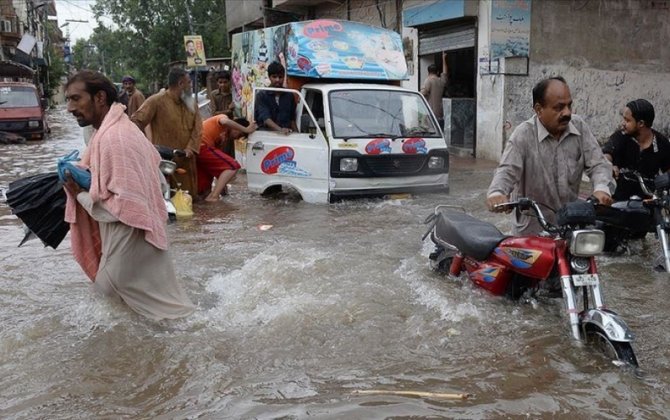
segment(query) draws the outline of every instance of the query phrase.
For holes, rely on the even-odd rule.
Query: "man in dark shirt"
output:
[[[627,103],[622,112],[623,119],[621,129],[612,134],[608,141],[602,148],[606,158],[612,162],[614,175],[617,180],[617,187],[613,197],[617,201],[627,200],[634,195],[642,196],[642,192],[638,183],[619,176],[619,171],[623,168],[638,171],[643,177],[652,179],[661,172],[667,172],[670,168],[670,143],[666,137],[652,128],[655,112],[651,103],[644,99],[638,99]]]
[[[294,114],[295,108],[295,100],[293,94],[286,92],[275,92],[262,90],[257,94],[256,99],[255,120],[261,128],[278,131],[284,134],[289,134],[296,130],[295,118]],[[278,62],[274,61],[268,67],[268,75],[270,79],[270,87],[277,88],[282,88],[283,84],[285,71],[283,66]]]

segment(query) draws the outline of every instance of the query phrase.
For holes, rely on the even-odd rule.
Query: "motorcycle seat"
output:
[[[462,212],[446,210],[440,213],[435,226],[435,234],[436,238],[452,245],[459,249],[463,254],[478,260],[482,260],[486,259],[500,242],[509,236],[503,234],[493,225],[487,222],[482,221]]]

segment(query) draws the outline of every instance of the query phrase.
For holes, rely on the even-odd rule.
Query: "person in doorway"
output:
[[[145,96],[143,94],[140,90],[136,88],[135,83],[135,79],[131,76],[128,75],[123,77],[122,81],[123,85],[123,89],[126,94],[127,100],[126,107],[126,113],[131,116],[142,104],[145,100]]]
[[[123,105],[117,102],[117,92],[113,83],[100,73],[86,70],[75,74],[66,83],[67,109],[82,127],[91,126],[96,130],[80,162],[91,174],[90,191],[83,191],[72,178],[68,177],[64,185],[67,195],[65,219],[70,225],[72,251],[75,259],[93,283],[94,288],[106,295],[118,297],[137,313],[154,320],[178,318],[192,314],[194,307],[176,278],[168,247],[166,228],[167,212],[161,195],[158,166],[160,158],[156,150],[125,113]]]
[[[652,179],[661,172],[666,172],[670,170],[670,142],[665,136],[652,128],[655,117],[655,111],[653,105],[645,99],[638,99],[627,103],[622,112],[623,121],[619,130],[612,134],[602,150],[606,158],[612,162],[614,176],[617,180],[617,187],[613,198],[618,201],[628,200],[632,195],[644,196],[638,182],[623,179],[618,175],[621,168],[638,171],[643,177]]]
[[[149,97],[135,113],[131,115],[131,120],[142,130],[151,124],[151,140],[154,144],[166,146],[175,149],[183,149],[187,156],[183,158],[174,158],[177,165],[185,170],[185,174],[175,173],[173,178],[181,185],[181,189],[188,191],[197,200],[197,177],[196,156],[200,149],[200,142],[202,123],[191,87],[191,80],[185,70],[178,68],[172,68],[168,75],[168,89]]]
[[[504,211],[495,206],[510,200],[510,193],[514,198],[528,197],[557,210],[565,204],[577,199],[583,172],[589,175],[593,188],[593,194],[601,204],[608,205],[612,203],[611,193],[615,187],[611,164],[603,155],[598,143],[582,118],[572,114],[572,97],[566,81],[561,77],[552,77],[538,82],[532,92],[535,115],[518,126],[511,135],[488,190],[487,205],[490,211]],[[533,235],[543,230],[535,218],[519,213],[514,225],[514,234]],[[546,218],[553,223],[556,216],[549,211]]]
[[[222,71],[217,74],[216,80],[218,89],[211,91],[209,107],[212,116],[224,114],[231,118],[233,117],[234,105],[231,90],[231,74],[227,71]]]
[[[448,81],[447,53],[443,51],[442,56],[442,60],[443,70],[440,76],[437,67],[434,63],[428,66],[428,76],[421,90],[421,94],[426,98],[442,129],[444,126],[443,104],[442,100]]]
[[[287,135],[296,130],[296,124],[294,115],[296,106],[293,94],[286,92],[278,92],[261,90],[256,97],[256,102],[255,119],[259,124],[260,127],[280,132]],[[283,88],[285,72],[284,66],[278,62],[274,61],[268,67],[268,75],[270,79],[270,87],[277,88]]]
[[[257,127],[255,123],[250,123],[244,118],[232,120],[225,115],[219,115],[208,118],[203,123],[201,147],[197,158],[199,186],[198,184],[198,192],[201,196],[206,194],[205,201],[212,202],[218,201],[221,195],[225,193],[229,182],[233,179],[240,167],[239,163],[232,156],[222,151],[226,143],[233,143],[234,151],[234,141],[245,134],[249,134],[255,131]],[[214,188],[210,190],[213,179],[217,179]]]

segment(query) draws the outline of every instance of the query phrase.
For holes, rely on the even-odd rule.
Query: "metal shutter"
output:
[[[423,55],[437,53],[443,51],[455,50],[464,48],[475,47],[475,28],[473,24],[469,23],[468,24],[452,25],[447,25],[427,30],[419,30],[419,49],[418,54]]]

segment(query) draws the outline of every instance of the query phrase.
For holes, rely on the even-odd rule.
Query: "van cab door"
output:
[[[299,130],[288,134],[284,134],[261,127],[249,136],[247,143],[246,158],[248,189],[252,191],[262,193],[275,186],[283,186],[292,188],[298,191],[304,201],[311,203],[329,203],[329,147],[323,132],[301,93],[293,89],[275,88],[256,88],[254,95],[254,115],[258,115],[255,107],[259,106],[258,95],[270,92],[288,92],[298,99],[298,106],[293,112],[293,117]],[[300,118],[297,117],[297,109],[301,109]],[[257,121],[260,127],[263,121]]]

